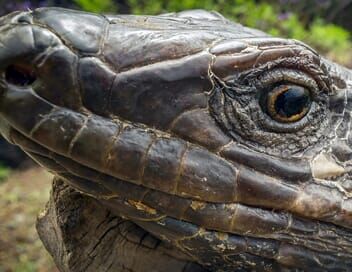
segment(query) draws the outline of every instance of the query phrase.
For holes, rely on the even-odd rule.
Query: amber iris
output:
[[[267,100],[267,109],[269,114],[274,120],[287,123],[292,122],[298,121],[304,117],[309,110],[311,103],[311,98],[310,91],[302,86],[292,85],[280,85],[268,93]]]

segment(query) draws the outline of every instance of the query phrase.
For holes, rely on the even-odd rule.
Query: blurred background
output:
[[[48,0],[18,1],[0,0],[0,16],[16,10],[23,10],[34,9],[38,7],[57,6],[99,13],[144,14],[155,14],[178,11],[189,9],[199,9],[216,10],[230,19],[250,27],[261,29],[273,35],[301,40],[313,47],[330,59],[346,66],[352,69],[352,0],[284,0],[274,1],[266,0],[160,0],[76,0],[72,1]],[[0,272],[5,272],[57,271],[50,258],[43,247],[35,231],[35,220],[38,213],[44,206],[49,196],[51,175],[45,171],[35,166],[20,150],[8,144],[0,137]]]

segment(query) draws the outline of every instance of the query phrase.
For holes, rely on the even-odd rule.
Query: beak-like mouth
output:
[[[284,211],[279,211],[259,208],[236,203],[227,204],[198,201],[180,197],[155,190],[107,175],[47,149],[39,145],[17,131],[12,130],[11,139],[40,164],[62,178],[76,189],[96,198],[119,216],[123,216],[133,221],[156,236],[170,241],[177,244],[183,251],[193,254],[192,250],[200,246],[210,248],[218,254],[227,254],[232,257],[240,252],[251,257],[262,257],[263,251],[267,247],[265,265],[278,263],[284,266],[297,266],[297,261],[325,263],[336,260],[341,263],[341,267],[349,266],[352,255],[352,232],[348,229],[320,221],[303,218]],[[302,250],[307,255],[302,260]],[[302,263],[302,268],[307,264]]]
[[[98,199],[117,213],[132,220],[154,234],[175,242],[185,251],[207,241],[214,252],[227,252],[230,256],[239,248],[247,254],[257,256],[269,242],[271,255],[266,256],[269,263],[274,262],[286,266],[294,266],[302,257],[302,250],[306,253],[305,262],[326,263],[328,259],[340,262],[342,267],[348,266],[352,256],[352,235],[347,206],[346,214],[336,214],[332,217],[318,211],[314,214],[311,207],[302,207],[303,204],[315,206],[311,197],[318,197],[318,203],[324,210],[335,202],[319,203],[319,193],[309,195],[310,191],[321,187],[315,185],[305,190],[299,191],[300,195],[291,202],[291,210],[279,209],[274,206],[277,200],[273,198],[267,202],[260,202],[261,198],[265,199],[268,195],[260,196],[260,190],[272,191],[271,195],[278,195],[281,203],[290,201],[289,192],[295,193],[295,187],[291,185],[284,191],[279,179],[262,180],[265,176],[245,167],[238,171],[239,166],[233,166],[225,160],[199,148],[191,149],[190,144],[163,134],[157,135],[146,127],[112,121],[93,115],[86,115],[53,105],[39,97],[32,91],[7,92],[0,107],[1,114],[6,121],[10,141],[18,145],[39,163],[61,177],[78,190]],[[178,151],[184,143],[188,147],[182,153],[182,169],[177,165],[177,179],[170,186],[173,176],[164,176],[161,166],[166,167],[173,161],[162,148],[173,143]],[[309,216],[299,216],[297,211],[308,210]],[[141,148],[141,144],[147,146],[149,151],[147,155]],[[246,193],[248,198],[259,203],[243,201]],[[335,192],[329,196],[335,200],[339,196]],[[251,244],[260,245],[260,249],[250,247]],[[322,222],[327,220],[335,220],[334,224]],[[224,174],[214,178],[213,172]],[[171,159],[168,164],[162,164],[167,158]],[[157,156],[150,157],[153,149]],[[13,114],[14,106],[19,113]],[[242,198],[237,196],[242,189]],[[258,191],[258,183],[263,185]],[[207,169],[216,170],[207,173]],[[197,176],[201,180],[193,180]],[[279,196],[283,191],[287,194]],[[155,136],[150,140],[150,134]],[[205,161],[198,161],[205,157]]]

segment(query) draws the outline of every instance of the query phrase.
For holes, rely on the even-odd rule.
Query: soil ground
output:
[[[35,228],[35,224],[36,218],[42,208],[43,209],[49,197],[52,176],[46,171],[38,167],[32,167],[25,170],[14,171],[9,177],[0,183],[0,272],[58,272],[51,258],[40,241]]]

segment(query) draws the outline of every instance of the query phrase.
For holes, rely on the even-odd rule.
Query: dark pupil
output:
[[[291,87],[286,91],[280,94],[277,98],[275,102],[275,112],[283,117],[288,117],[302,113],[310,104],[310,97],[308,92],[306,89],[296,86],[298,87]]]
[[[20,86],[26,86],[32,84],[35,80],[36,79],[34,74],[32,71],[24,69],[24,68],[12,65],[12,66],[7,67],[5,76],[8,83]]]

